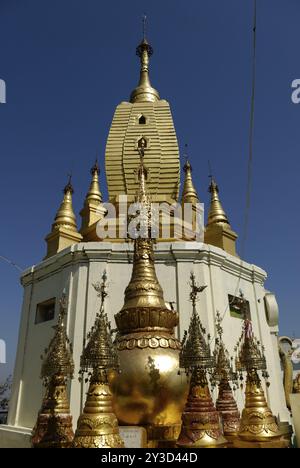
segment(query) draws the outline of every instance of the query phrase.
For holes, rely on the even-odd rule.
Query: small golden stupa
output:
[[[224,438],[220,415],[213,403],[209,389],[206,373],[215,367],[215,361],[214,357],[211,353],[209,345],[204,336],[205,332],[196,309],[197,295],[206,287],[196,285],[194,273],[191,273],[191,291],[190,296],[193,306],[193,310],[188,332],[185,333],[182,344],[182,350],[180,354],[180,366],[186,370],[187,374],[191,373],[191,378],[189,394],[182,416],[182,426],[180,435],[176,445],[181,448],[219,448],[227,446],[227,440]]]
[[[112,370],[117,370],[119,366],[117,353],[114,345],[112,341],[112,335],[106,313],[104,311],[104,300],[107,295],[106,286],[106,272],[102,277],[102,283],[93,285],[98,294],[101,298],[101,304],[100,311],[96,316],[95,323],[87,337],[88,341],[83,351],[81,358],[81,375],[89,371],[90,382],[84,409],[78,420],[73,445],[74,448],[121,448],[125,446],[119,434],[118,421],[112,407],[112,394],[109,387],[108,376],[108,372]]]
[[[249,319],[245,319],[241,336],[237,348],[237,352],[236,367],[242,379],[242,372],[245,371],[247,375],[246,381],[245,398],[245,405],[242,412],[240,428],[238,433],[238,437],[234,439],[234,446],[240,448],[287,448],[289,444],[287,433],[281,430],[277,421],[267,403],[258,372],[261,371],[264,378],[268,378],[266,362],[264,354],[264,350],[260,343],[254,336],[252,328],[252,324]]]
[[[41,377],[46,388],[45,394],[32,435],[31,441],[33,448],[66,448],[70,447],[74,436],[66,386],[67,380],[73,378],[74,366],[72,355],[72,348],[67,336],[64,321],[64,316],[66,315],[67,303],[65,293],[60,300],[60,310],[57,325],[53,327],[55,331],[54,336],[45,352],[41,372]]]
[[[147,431],[149,446],[169,444],[175,443],[179,435],[181,415],[185,403],[187,388],[187,382],[178,374],[180,342],[175,335],[175,328],[178,323],[178,313],[167,307],[163,296],[163,292],[156,275],[154,261],[153,240],[151,236],[151,204],[146,185],[148,171],[145,165],[144,160],[146,149],[142,138],[138,148],[140,162],[137,173],[139,184],[136,200],[140,205],[140,236],[134,240],[134,248],[133,267],[131,279],[125,291],[125,299],[123,308],[115,317],[118,330],[117,343],[122,371],[112,384],[116,398],[115,409],[119,422],[123,425],[136,425],[145,427]]]
[[[233,371],[233,369],[230,358],[222,337],[223,333],[223,329],[221,325],[221,318],[219,313],[217,313],[216,324],[217,335],[214,353],[216,362],[216,366],[213,372],[212,379],[218,386],[219,391],[216,403],[216,408],[220,413],[222,417],[224,435],[229,442],[231,442],[233,437],[236,437],[240,426],[240,414],[235,400],[233,394],[231,384],[236,385],[237,383],[237,373]]]

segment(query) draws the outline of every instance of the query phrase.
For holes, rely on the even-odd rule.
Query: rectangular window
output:
[[[231,295],[228,295],[229,305],[230,315],[233,317],[242,319],[246,318],[250,320],[251,318],[249,301],[245,301],[244,308],[241,303],[241,298],[239,297],[235,297]],[[245,312],[245,318],[244,315],[244,310]]]
[[[37,304],[35,322],[35,324],[43,323],[44,322],[53,320],[55,316],[55,307],[56,299],[52,298],[48,300],[41,303]]]

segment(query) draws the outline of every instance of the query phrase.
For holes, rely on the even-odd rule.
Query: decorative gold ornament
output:
[[[213,372],[212,377],[213,382],[218,384],[219,391],[216,403],[216,408],[220,413],[222,417],[224,435],[229,442],[231,442],[233,437],[237,436],[240,424],[240,414],[238,410],[237,404],[234,398],[230,382],[232,382],[235,386],[237,383],[237,374],[233,370],[230,357],[223,341],[223,329],[221,325],[221,318],[219,313],[217,313],[216,324],[217,335],[214,353],[216,362],[216,366]]]
[[[75,434],[73,445],[74,448],[123,448],[124,444],[119,434],[118,421],[113,411],[112,402],[113,396],[109,388],[108,373],[111,370],[117,370],[119,366],[118,358],[115,347],[112,341],[110,326],[106,315],[104,311],[104,300],[107,295],[106,286],[106,272],[102,277],[102,283],[93,286],[101,298],[101,305],[99,314],[96,317],[95,323],[87,337],[88,341],[83,351],[81,358],[81,374],[91,370],[89,388],[83,412],[79,417]]]
[[[33,430],[31,442],[34,448],[65,448],[70,447],[74,436],[72,425],[72,421],[67,394],[66,386],[68,378],[73,378],[74,366],[72,355],[72,348],[68,339],[63,321],[66,314],[67,302],[64,293],[60,301],[60,310],[57,325],[53,327],[55,331],[54,336],[45,352],[42,365],[41,374],[46,390],[41,409],[38,415],[37,421]]]
[[[135,239],[132,276],[125,292],[125,299],[123,308],[115,317],[118,330],[117,345],[119,351],[121,372],[112,382],[112,386],[115,396],[115,409],[119,422],[125,425],[141,425],[147,429],[149,443],[153,446],[164,443],[174,443],[180,430],[180,419],[186,396],[187,388],[186,381],[178,373],[180,343],[174,333],[174,328],[178,323],[178,313],[166,307],[161,286],[158,281],[155,270],[154,261],[153,243],[151,236],[150,198],[146,190],[147,170],[144,164],[144,149],[142,145],[139,149],[140,163],[137,173],[139,184],[139,189],[135,200],[141,204],[141,222],[144,230],[139,238]]]
[[[182,426],[177,445],[178,447],[187,448],[208,448],[225,447],[228,441],[224,438],[220,415],[213,404],[208,385],[206,374],[208,370],[214,369],[215,365],[215,361],[214,357],[211,353],[209,345],[204,336],[205,332],[196,309],[196,303],[198,299],[198,295],[206,286],[197,286],[194,275],[192,272],[191,277],[191,290],[190,297],[193,306],[193,310],[188,332],[184,336],[182,344],[182,350],[180,354],[180,366],[186,370],[187,374],[192,373],[189,395],[182,416]]]
[[[271,448],[273,447],[284,448],[289,446],[289,441],[286,433],[281,430],[267,403],[258,372],[262,371],[263,378],[268,379],[264,350],[259,341],[254,337],[251,320],[245,319],[242,334],[237,347],[238,356],[236,362],[238,371],[242,374],[244,370],[247,374],[245,396],[245,406],[242,412],[241,422],[238,436],[234,441],[234,446],[239,447],[255,448],[260,447]]]

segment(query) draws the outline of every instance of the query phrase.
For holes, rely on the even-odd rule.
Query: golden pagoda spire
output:
[[[92,180],[90,186],[88,193],[87,193],[85,201],[88,203],[88,202],[92,202],[98,205],[98,204],[102,202],[102,195],[100,189],[99,183],[99,179],[100,169],[98,164],[98,160],[97,158],[94,165],[91,169]]]
[[[219,190],[218,186],[212,176],[211,181],[209,188],[209,192],[211,193],[211,201],[209,213],[208,218],[207,226],[209,226],[213,224],[220,224],[220,223],[229,225],[230,226],[228,219],[219,199]]]
[[[104,302],[107,295],[106,275],[105,271],[102,276],[102,283],[93,285],[101,300],[100,312],[96,316],[95,324],[88,335],[88,341],[83,351],[80,362],[82,376],[85,372],[92,371],[89,388],[83,412],[79,418],[73,444],[73,448],[123,448],[124,444],[119,434],[118,421],[114,413],[112,403],[113,397],[109,387],[108,376],[108,372],[112,370],[118,370],[119,366],[118,356],[114,345],[112,339],[110,324],[104,311]]]
[[[130,103],[141,102],[154,102],[160,100],[159,93],[151,85],[149,75],[149,57],[153,54],[153,50],[151,46],[148,42],[146,38],[145,31],[146,17],[144,14],[143,21],[143,39],[137,48],[136,53],[140,58],[141,63],[140,76],[139,84],[138,85],[131,94],[130,99]]]
[[[149,443],[148,447],[164,446],[164,444],[174,444],[178,437],[180,426],[180,419],[186,396],[187,384],[178,374],[180,342],[175,335],[175,328],[178,323],[178,313],[167,307],[164,299],[163,292],[156,275],[154,260],[153,241],[151,237],[151,209],[150,198],[147,191],[147,169],[144,164],[144,156],[145,146],[142,141],[138,149],[140,159],[137,173],[139,181],[139,187],[136,199],[139,204],[140,215],[138,219],[145,229],[140,229],[141,236],[135,239],[134,244],[133,266],[131,279],[125,291],[124,305],[120,312],[115,315],[118,332],[117,343],[120,359],[120,367],[122,371],[112,384],[115,391],[115,406],[117,417],[121,424],[128,425],[139,425],[146,428]]]
[[[211,176],[211,182],[209,187],[209,191],[211,194],[211,201],[210,206],[204,239],[205,243],[213,245],[221,248],[232,255],[236,255],[236,248],[235,243],[238,236],[232,229],[226,214],[221,204],[219,197],[219,189],[213,177]]]
[[[101,206],[102,202],[102,195],[100,190],[99,179],[100,170],[99,168],[98,161],[97,158],[94,165],[91,169],[92,180],[87,194],[85,199],[84,206],[80,213],[82,219],[82,223],[80,231],[83,236],[84,241],[94,240],[90,239],[90,235],[93,230],[91,227],[95,225],[99,220],[103,218],[105,214],[105,210],[103,206]]]
[[[247,377],[246,381],[245,400],[245,405],[242,413],[240,427],[237,438],[234,441],[234,446],[241,448],[282,448],[290,446],[285,433],[281,430],[267,403],[258,372],[261,371],[264,378],[268,378],[264,349],[255,337],[253,333],[251,321],[245,318],[242,333],[237,348],[238,355],[236,361],[236,365],[242,380],[242,372],[246,371]]]
[[[190,299],[192,302],[193,310],[188,332],[185,332],[182,344],[182,349],[180,355],[180,367],[184,368],[187,374],[191,373],[191,378],[189,394],[182,416],[182,428],[177,442],[177,446],[183,448],[205,448],[226,447],[227,441],[223,435],[220,416],[214,405],[210,393],[206,373],[210,369],[214,369],[215,365],[215,360],[213,355],[211,354],[209,345],[204,336],[206,332],[202,325],[196,309],[196,303],[198,299],[198,294],[205,289],[206,286],[197,286],[194,274],[191,272],[191,288]],[[207,338],[209,340],[209,334]]]
[[[79,242],[82,240],[82,236],[78,233],[76,221],[76,217],[74,213],[72,202],[73,187],[71,183],[71,176],[69,176],[68,182],[63,191],[64,197],[55,217],[51,233],[47,235],[46,239],[47,245],[47,253],[46,258],[51,256],[71,245]]]
[[[71,176],[69,176],[69,180],[63,191],[64,197],[59,209],[56,215],[54,222],[52,226],[52,231],[60,227],[65,227],[76,232],[77,230],[76,217],[73,210],[72,200],[72,196],[74,191],[71,181]]]
[[[186,157],[186,161],[184,166],[183,169],[185,173],[185,177],[182,195],[182,203],[191,203],[194,205],[199,202],[199,200],[198,195],[193,183],[192,176],[192,167],[188,159]]]
[[[55,333],[48,347],[45,351],[46,354],[43,361],[41,373],[41,377],[46,388],[45,394],[32,435],[32,444],[34,448],[65,448],[70,447],[74,436],[66,386],[67,380],[73,378],[74,366],[72,355],[72,348],[66,333],[64,322],[64,318],[66,314],[67,304],[65,293],[60,300],[60,310],[57,325],[53,327]]]

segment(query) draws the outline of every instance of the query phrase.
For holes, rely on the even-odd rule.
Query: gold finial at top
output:
[[[152,87],[150,82],[149,75],[149,57],[153,54],[153,50],[151,46],[148,42],[145,36],[146,26],[146,17],[144,14],[143,19],[143,40],[136,49],[136,53],[140,58],[141,63],[140,76],[139,84],[138,85],[131,94],[130,99],[130,103],[141,102],[154,102],[160,99],[158,91]]]
[[[184,185],[182,195],[182,202],[185,203],[195,203],[199,202],[199,200],[198,195],[193,183],[192,176],[192,167],[186,154],[186,161],[183,168],[185,175]]]
[[[92,180],[90,186],[89,190],[86,196],[85,203],[86,204],[90,204],[88,203],[92,202],[95,204],[100,204],[102,201],[102,195],[100,189],[99,183],[99,179],[100,169],[98,163],[98,159],[96,159],[95,163],[91,169]]]
[[[217,184],[212,176],[210,176],[211,178],[211,182],[209,187],[209,191],[211,194],[211,201],[207,225],[208,226],[215,224],[227,224],[230,228],[230,225],[228,219],[219,199],[219,189]]]
[[[54,222],[52,226],[52,231],[60,227],[65,227],[72,231],[77,232],[76,217],[73,210],[72,199],[72,195],[74,191],[71,181],[71,176],[70,174],[68,182],[63,191],[64,197],[59,209],[56,215]]]
[[[67,306],[67,300],[64,292],[59,302],[60,309],[57,323],[53,328],[55,333],[49,345],[45,350],[45,356],[41,358],[43,359],[41,373],[41,377],[44,381],[45,385],[53,377],[57,375],[66,378],[73,378],[74,364],[72,356],[72,347],[68,338],[64,322],[64,318],[66,314]]]

